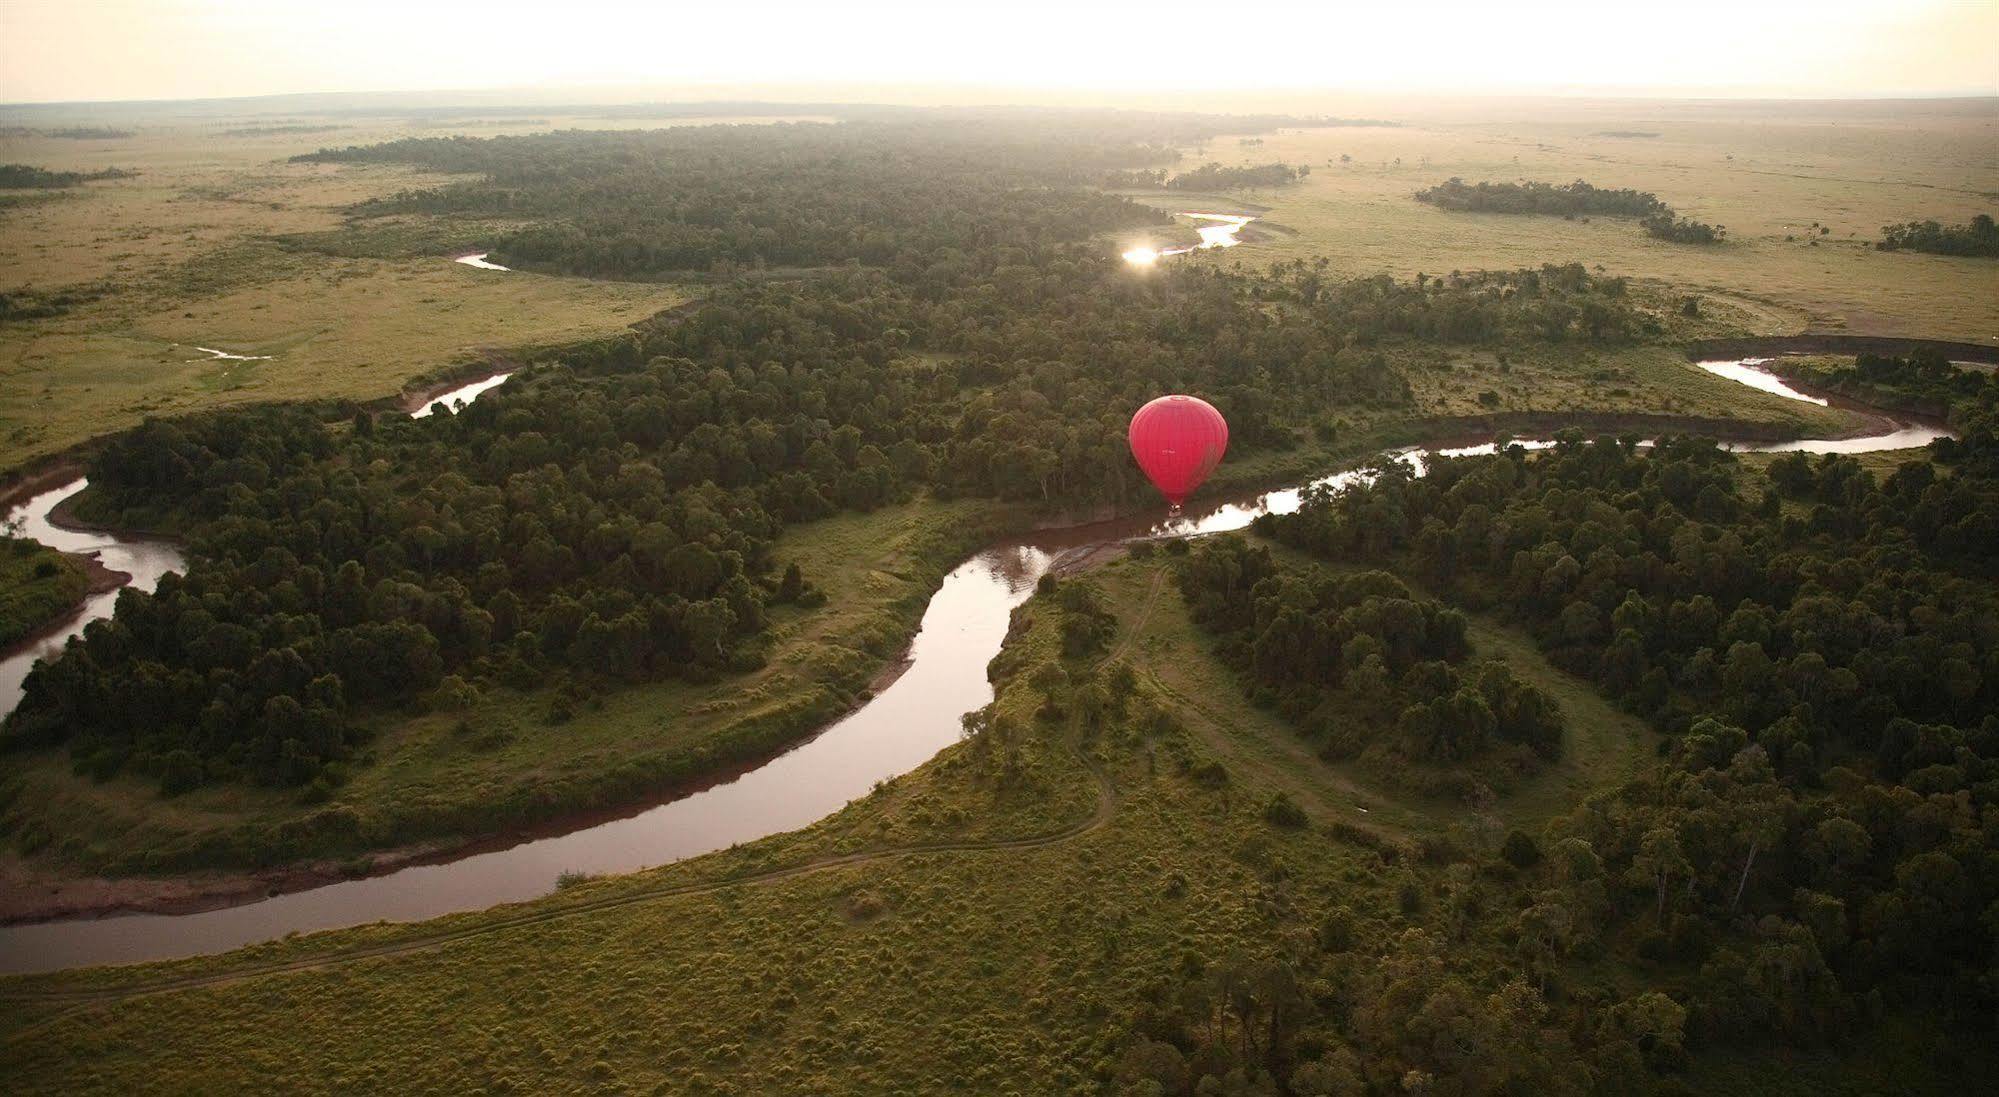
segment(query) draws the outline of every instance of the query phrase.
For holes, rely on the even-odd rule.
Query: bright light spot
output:
[[[1123,252],[1123,259],[1130,264],[1141,266],[1149,266],[1157,263],[1161,253],[1157,249],[1146,247],[1139,247]]]

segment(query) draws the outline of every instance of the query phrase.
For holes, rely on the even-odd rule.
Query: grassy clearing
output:
[[[1252,190],[1215,199],[1268,207],[1261,238],[1200,261],[1259,262],[1326,257],[1335,275],[1440,273],[1577,260],[1710,297],[1710,307],[1758,333],[1829,330],[1999,342],[1999,265],[1988,260],[1876,252],[1880,226],[1922,216],[1957,223],[1994,207],[1990,152],[1999,140],[1999,108],[1987,99],[1896,103],[1497,102],[1396,104],[1403,127],[1297,130],[1271,135],[1253,150],[1223,142],[1193,154],[1193,162],[1309,164],[1314,172],[1301,184]],[[1454,176],[1474,181],[1573,181],[1651,191],[1689,217],[1727,226],[1730,241],[1712,248],[1649,240],[1632,220],[1450,213],[1413,201],[1413,192]],[[1195,209],[1184,196],[1157,194],[1144,200],[1177,209]],[[1648,140],[1603,136],[1607,131],[1657,132]],[[1812,222],[1833,230],[1821,238]]]
[[[1129,637],[1129,657],[1144,679],[1170,697],[1205,743],[1267,784],[1285,790],[1318,821],[1346,823],[1367,829],[1415,833],[1478,832],[1502,834],[1513,826],[1527,830],[1635,771],[1651,754],[1654,737],[1641,721],[1613,707],[1588,685],[1552,667],[1527,635],[1484,615],[1468,615],[1474,659],[1503,659],[1519,677],[1553,695],[1561,703],[1568,727],[1561,760],[1528,777],[1482,812],[1450,799],[1418,797],[1402,791],[1361,764],[1326,763],[1282,716],[1250,705],[1236,674],[1213,654],[1213,640],[1194,624],[1164,565],[1128,558],[1102,571],[1101,580],[1120,614],[1122,634]],[[1306,558],[1274,544],[1272,550],[1302,566]]]
[[[99,784],[72,774],[66,754],[50,752],[6,759],[11,794],[4,822],[16,847],[65,867],[123,872],[252,865],[305,857],[340,856],[421,839],[478,834],[582,809],[635,801],[686,780],[777,749],[835,716],[901,648],[942,574],[989,533],[980,506],[922,501],[823,520],[788,530],[777,550],[829,593],[828,603],[816,609],[774,608],[769,663],[759,671],[702,685],[677,680],[594,695],[570,721],[550,722],[554,687],[524,694],[496,687],[464,710],[381,718],[353,776],[324,806],[302,806],[295,791],[216,785],[167,801],[146,781],[122,778]]]

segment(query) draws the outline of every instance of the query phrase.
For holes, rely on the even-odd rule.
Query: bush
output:
[[[1263,809],[1263,817],[1266,822],[1274,826],[1289,829],[1298,829],[1307,825],[1308,820],[1303,810],[1284,793],[1280,791],[1274,794]]]
[[[1517,869],[1526,869],[1538,863],[1542,859],[1538,845],[1532,837],[1518,830],[1508,833],[1501,850],[1501,855],[1505,861]]]

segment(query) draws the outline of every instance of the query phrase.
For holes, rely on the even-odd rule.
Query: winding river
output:
[[[1153,514],[1032,533],[985,548],[951,572],[931,598],[910,651],[908,671],[866,704],[808,741],[734,779],[627,816],[498,849],[199,913],[121,915],[0,928],[0,973],[20,973],[212,953],[285,935],[388,920],[416,920],[547,895],[561,872],[618,873],[659,865],[808,825],[868,792],[875,784],[910,771],[959,738],[961,715],[992,700],[986,667],[1002,646],[1012,609],[1026,600],[1046,571],[1109,543],[1144,538],[1174,538],[1245,528],[1258,514],[1295,512],[1307,488],[1361,482],[1366,470],[1347,470],[1296,487],[1201,503],[1178,514]],[[81,480],[37,497],[26,506],[30,533],[53,544],[103,552],[107,565],[134,573],[134,584],[148,587],[182,559],[170,546],[60,530],[47,524],[47,509],[83,486]],[[1921,446],[1947,431],[1896,419],[1890,430],[1865,438],[1731,445],[1739,451],[1857,452]],[[1820,401],[1744,361],[1700,363],[1710,372],[1792,399]],[[1422,474],[1428,456],[1492,452],[1489,444],[1453,449],[1405,449],[1390,454]],[[31,655],[6,661],[2,700],[11,708]],[[467,386],[436,400],[466,402],[498,381]],[[109,595],[93,600],[82,621],[109,612]]]

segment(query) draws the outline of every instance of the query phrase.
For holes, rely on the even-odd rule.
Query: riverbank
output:
[[[103,787],[74,776],[59,751],[12,758],[17,792],[8,816],[18,844],[30,830],[46,833],[55,846],[0,866],[0,924],[138,912],[191,913],[477,855],[641,815],[731,781],[795,750],[896,683],[911,668],[910,640],[936,586],[957,561],[998,534],[972,504],[920,504],[827,520],[792,530],[779,548],[833,598],[818,611],[774,606],[776,643],[763,670],[707,684],[667,681],[609,693],[588,703],[589,716],[560,726],[538,720],[549,690],[527,695],[497,690],[472,710],[379,721],[373,742],[382,755],[327,805],[302,811],[285,790],[208,789],[177,799],[166,813],[150,784],[128,777]],[[567,759],[560,772],[546,772],[549,758]]]
[[[958,519],[925,550],[893,554],[903,563],[888,566],[908,593],[869,613],[857,592],[878,590],[883,568],[875,556],[853,557],[856,547],[878,550],[883,540],[865,515],[827,521],[854,528],[808,574],[832,584],[831,600],[841,610],[863,607],[848,643],[837,630],[818,637],[847,654],[780,689],[768,680],[727,683],[700,702],[672,683],[607,695],[612,710],[590,722],[618,726],[641,711],[658,727],[660,713],[678,710],[698,724],[736,684],[735,695],[790,698],[795,704],[760,703],[739,723],[709,723],[696,754],[607,755],[604,767],[593,770],[567,734],[563,750],[573,763],[558,781],[536,783],[530,796],[487,788],[469,801],[408,796],[407,777],[384,777],[402,755],[441,751],[460,756],[468,746],[448,726],[455,717],[441,715],[380,728],[397,755],[359,773],[356,779],[399,794],[385,799],[367,791],[304,814],[273,801],[259,818],[207,835],[145,833],[151,820],[134,815],[127,824],[141,848],[122,855],[104,851],[69,872],[32,864],[19,874],[22,903],[0,911],[0,918],[27,921],[113,912],[206,910],[422,864],[435,864],[646,814],[783,757],[891,686],[911,668],[910,627],[943,597],[938,584],[952,562],[1004,529],[1028,526],[1024,511],[983,529]],[[1440,446],[1576,427],[1593,434],[1714,433],[1754,444],[1783,442],[1802,432],[1795,424],[1632,412],[1566,413],[1547,411],[1406,419],[1357,432],[1344,444],[1237,466],[1197,497],[1187,515],[1159,523],[1157,505],[1100,508],[1089,523],[1000,538],[995,551],[1041,553],[1044,559],[1018,575],[1029,584],[1042,566],[1063,572],[1097,566],[1122,554],[1122,541],[1134,536],[1180,536],[1241,519],[1276,496],[1299,493],[1261,490],[1323,476],[1326,470],[1422,443]],[[535,702],[510,695],[454,720],[460,728],[500,724],[517,756],[531,760],[540,733],[513,719]],[[102,828],[101,812],[71,823]],[[796,537],[812,541],[813,530],[801,527]],[[245,863],[272,858],[268,869]]]
[[[264,869],[240,871],[197,871],[173,876],[97,875],[77,873],[8,852],[0,853],[0,927],[133,914],[187,915],[223,909],[342,882],[381,876],[419,866],[443,864],[640,815],[655,808],[727,784],[812,740],[842,717],[856,711],[897,681],[914,665],[907,647],[846,701],[844,709],[804,720],[811,733],[801,738],[785,738],[731,764],[650,789],[647,800],[563,811],[535,823],[481,836],[447,837],[343,857],[326,857]]]

